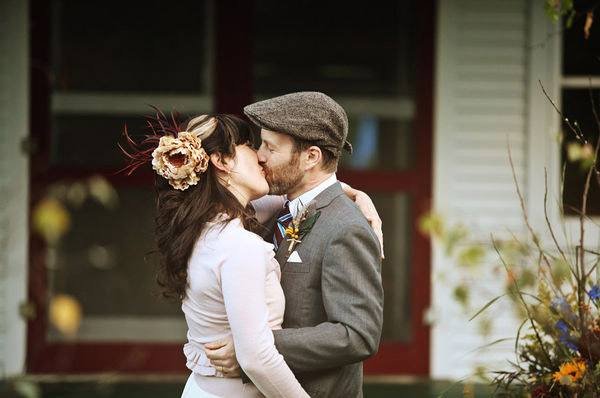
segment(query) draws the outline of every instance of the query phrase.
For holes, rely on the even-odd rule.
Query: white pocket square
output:
[[[288,262],[293,263],[302,263],[302,261],[297,251],[295,251],[289,256],[288,261]]]

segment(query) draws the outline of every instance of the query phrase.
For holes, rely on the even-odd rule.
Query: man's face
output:
[[[303,173],[300,167],[299,154],[295,152],[294,140],[286,134],[278,133],[269,130],[261,129],[261,136],[262,143],[258,151],[258,159],[265,172],[267,181],[269,185],[269,193],[275,195],[281,195],[286,194],[291,191],[302,181]]]

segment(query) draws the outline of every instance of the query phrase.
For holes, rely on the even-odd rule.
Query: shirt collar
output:
[[[329,177],[318,185],[312,189],[304,193],[298,197],[293,200],[288,201],[291,215],[295,218],[300,211],[313,200],[321,193],[328,188],[333,185],[337,182],[337,178],[335,173]]]

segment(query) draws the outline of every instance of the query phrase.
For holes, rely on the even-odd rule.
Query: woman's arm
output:
[[[267,222],[277,215],[283,208],[286,200],[285,196],[271,195],[267,195],[257,199],[250,202],[254,208],[256,213],[256,217],[259,223],[263,224]]]
[[[343,190],[349,198],[353,200],[358,207],[369,222],[380,242],[381,250],[381,258],[385,259],[383,242],[382,221],[370,197],[365,192],[351,188],[347,183],[340,182]]]
[[[257,241],[245,237],[235,242],[235,249],[228,251],[227,258],[221,268],[221,280],[224,302],[233,337],[235,350],[239,364],[246,374],[266,397],[309,397],[303,389],[275,347],[273,334],[268,324],[269,315],[265,295],[265,286],[268,256],[263,245]]]

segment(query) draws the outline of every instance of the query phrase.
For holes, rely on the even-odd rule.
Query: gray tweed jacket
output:
[[[302,262],[292,262],[288,252],[289,242],[283,241],[276,255],[282,269],[282,284],[286,300],[283,329],[274,332],[276,347],[311,397],[362,397],[363,372],[362,361],[377,352],[381,336],[383,317],[383,291],[381,277],[381,252],[379,242],[365,218],[356,206],[344,193],[340,184],[336,183],[317,196],[307,209],[307,217],[316,212],[322,212],[311,230],[294,249]]]

